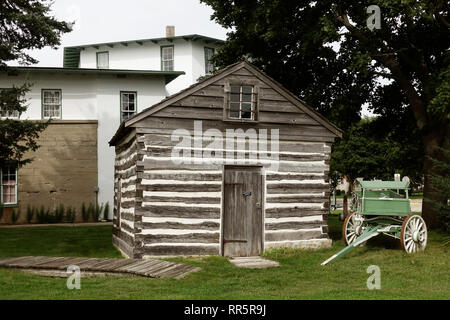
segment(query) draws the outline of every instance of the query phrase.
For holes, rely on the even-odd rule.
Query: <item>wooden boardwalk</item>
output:
[[[115,273],[130,274],[155,278],[164,278],[169,277],[178,279],[183,277],[192,272],[200,270],[201,268],[161,260],[151,259],[146,260],[136,259],[120,259],[98,258],[81,258],[59,257],[29,256],[24,257],[8,258],[0,258],[0,267],[6,268],[44,270],[66,271],[69,266],[74,265],[79,267],[82,272]]]

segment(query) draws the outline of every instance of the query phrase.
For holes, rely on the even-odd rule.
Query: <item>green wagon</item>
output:
[[[412,253],[425,249],[427,241],[427,228],[425,222],[421,216],[416,214],[411,214],[410,203],[408,193],[409,181],[358,181],[359,185],[353,195],[351,212],[344,221],[342,233],[347,247],[331,257],[322,263],[322,266],[340,257],[357,246],[363,244],[369,239],[374,237],[381,233],[400,240],[402,248],[408,253]]]

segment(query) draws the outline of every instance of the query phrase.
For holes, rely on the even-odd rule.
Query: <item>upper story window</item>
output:
[[[205,47],[204,49],[205,63],[205,74],[211,74],[214,70],[214,66],[212,62],[210,61],[215,52],[214,48]]]
[[[230,85],[229,95],[228,102],[228,119],[245,120],[256,120],[256,95],[254,86],[246,85]]]
[[[109,69],[109,52],[107,51],[103,52],[97,52],[97,69]]]
[[[59,89],[42,89],[42,115],[44,119],[55,118],[61,118],[62,112],[62,91]]]
[[[7,106],[5,102],[2,102],[0,105],[0,118],[5,119],[5,118],[14,119],[18,119],[19,117],[19,112],[16,110],[7,110]],[[0,89],[0,90],[2,93],[6,91],[6,92],[12,89],[4,88],[2,89]]]
[[[173,71],[174,69],[174,46],[162,46],[161,49],[161,70],[164,71]]]
[[[9,166],[11,167],[6,167],[0,168],[0,188],[1,204],[17,204],[17,168]]]
[[[135,114],[136,114],[137,110],[137,92],[121,92],[121,121],[123,121],[129,118]]]

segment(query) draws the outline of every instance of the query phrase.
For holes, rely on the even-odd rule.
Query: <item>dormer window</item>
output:
[[[248,85],[235,85],[231,84],[229,92],[228,105],[227,115],[229,120],[256,120],[256,95],[254,86]]]
[[[161,70],[164,71],[173,71],[174,69],[174,46],[162,46],[161,49]]]
[[[109,52],[105,51],[106,52],[97,52],[97,69],[109,69]]]

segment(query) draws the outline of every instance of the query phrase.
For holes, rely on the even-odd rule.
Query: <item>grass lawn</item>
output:
[[[340,234],[341,223],[335,215],[330,220],[330,235],[334,241],[333,247],[316,251],[300,250],[274,250],[266,253],[265,257],[281,262],[281,267],[255,270],[237,268],[222,257],[192,258],[176,258],[171,260],[201,267],[201,271],[179,280],[171,279],[156,279],[137,277],[82,278],[80,290],[67,290],[65,279],[40,277],[14,270],[0,269],[0,299],[450,299],[449,247],[442,246],[444,235],[430,231],[428,247],[425,252],[409,255],[401,251],[397,241],[386,238],[375,238],[364,247],[359,248],[345,257],[325,267],[320,266],[321,262],[344,247]],[[0,228],[0,256],[5,257],[30,255],[101,257],[121,257],[111,244],[111,226],[99,226],[97,227],[44,227],[22,228]],[[381,268],[381,290],[368,290],[365,283],[370,274],[366,273],[367,267],[375,264]]]

